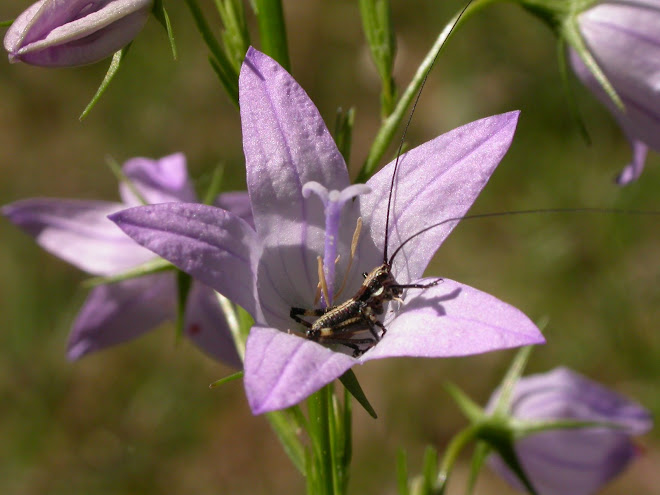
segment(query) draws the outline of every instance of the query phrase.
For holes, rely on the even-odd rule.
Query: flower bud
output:
[[[610,390],[566,368],[558,368],[550,372],[526,377],[517,382],[513,393],[510,413],[512,418],[528,425],[538,421],[565,420],[608,423],[611,427],[606,426],[558,429],[550,429],[518,438],[515,443],[515,450],[524,471],[539,495],[588,495],[597,491],[601,486],[621,472],[637,454],[630,436],[646,433],[652,426],[649,411]],[[523,489],[517,478],[497,455],[490,458],[492,467],[513,485]],[[491,399],[491,405],[497,397],[497,391]]]
[[[618,95],[625,107],[623,111],[614,103],[576,52],[571,50],[570,59],[573,69],[582,81],[614,115],[633,146],[634,154],[632,161],[616,179],[619,184],[624,185],[637,179],[641,173],[645,162],[647,146],[660,152],[660,4],[653,0],[639,0],[632,2],[616,0],[597,4],[578,15],[577,19],[579,30],[589,51]]]
[[[8,53],[10,62],[20,61],[33,65],[52,67],[61,67],[82,65],[96,62],[109,56],[129,43],[143,27],[153,6],[153,0],[41,0],[30,7],[17,18],[6,33],[4,40],[4,46]]]

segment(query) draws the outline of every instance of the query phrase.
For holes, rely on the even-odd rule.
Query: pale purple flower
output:
[[[61,67],[82,65],[96,62],[109,56],[129,43],[137,35],[144,25],[153,7],[154,0],[41,0],[31,6],[15,20],[5,35],[4,46],[12,63],[20,61],[33,65],[52,67]]]
[[[4,206],[1,211],[10,221],[34,237],[41,247],[90,274],[98,276],[118,275],[157,258],[153,253],[135,243],[107,218],[109,214],[141,204],[129,187],[123,183],[119,186],[122,202],[42,198],[27,199]],[[135,338],[162,323],[175,317],[177,288],[174,273],[167,272],[139,277],[97,287],[92,290],[74,322],[68,345],[68,357],[73,360],[95,351]],[[140,195],[149,203],[182,202],[195,202],[197,198],[187,173],[185,156],[179,153],[154,160],[143,158],[132,158],[123,165],[124,172]],[[220,309],[214,291],[201,283],[194,283],[191,288],[185,313],[185,335],[204,351],[213,357],[235,366],[241,366],[223,314]],[[219,195],[217,204],[235,210],[250,222],[249,203],[246,193]]]
[[[523,469],[539,495],[588,495],[595,492],[624,469],[635,457],[637,452],[631,437],[645,433],[653,426],[649,412],[641,406],[602,386],[566,368],[558,368],[550,372],[524,377],[517,382],[513,394],[510,415],[515,419],[526,421],[553,420],[570,420],[611,423],[620,427],[594,427],[579,429],[551,430],[533,434],[516,440],[515,449]],[[490,459],[492,467],[513,485],[522,490],[520,482],[498,456],[494,455]],[[498,393],[491,400],[492,405]]]
[[[644,166],[648,148],[660,151],[660,0],[637,0],[633,1],[613,0],[599,3],[579,14],[577,19],[580,32],[589,50],[625,106],[625,111],[621,111],[602,88],[574,50],[570,49],[570,58],[573,69],[579,77],[609,109],[619,123],[630,142],[633,149],[633,159],[617,177],[617,182],[622,186],[639,178]]]
[[[134,208],[111,216],[129,236],[245,308],[256,319],[246,343],[244,384],[252,411],[257,414],[293,405],[361,362],[393,356],[445,357],[466,355],[543,342],[542,334],[523,313],[492,296],[448,279],[428,290],[408,290],[403,302],[390,304],[383,319],[388,332],[378,344],[357,358],[344,345],[330,348],[299,336],[304,328],[290,318],[291,307],[316,308],[317,256],[325,260],[325,272],[335,304],[347,299],[362,285],[362,274],[383,263],[385,216],[393,164],[387,166],[364,185],[350,185],[346,166],[316,107],[295,80],[276,61],[251,48],[242,67],[238,84],[248,187],[256,229],[228,212],[207,206],[182,203]],[[390,224],[390,254],[409,236],[434,223],[464,215],[509,147],[517,124],[518,111],[474,122],[439,137],[401,156]],[[420,278],[437,248],[457,223],[456,219],[411,240],[395,258],[392,271],[399,283],[436,280]],[[364,222],[355,258],[348,271],[351,240],[359,216]],[[345,278],[345,290],[336,295]]]

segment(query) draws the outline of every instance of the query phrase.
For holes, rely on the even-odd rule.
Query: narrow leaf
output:
[[[97,91],[89,103],[78,118],[81,122],[88,115],[104,93],[112,80],[119,69],[121,62],[123,58],[130,48],[131,44],[129,44],[114,54],[107,72]]]
[[[242,378],[244,374],[244,370],[243,372],[242,370],[237,372],[217,380],[209,385],[209,388],[212,389],[216,388],[226,383]]]
[[[360,404],[372,418],[376,419],[378,416],[366,397],[353,371],[349,369],[340,377],[340,381],[348,391]]]

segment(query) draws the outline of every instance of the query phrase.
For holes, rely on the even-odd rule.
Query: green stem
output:
[[[465,21],[473,14],[482,8],[497,0],[475,0],[455,15],[443,29],[430,50],[415,73],[412,80],[404,92],[391,115],[384,120],[377,134],[367,157],[358,175],[356,182],[365,182],[372,175],[394,137],[395,132],[402,120],[406,111],[423,85],[440,51],[449,37],[456,27]]]
[[[254,6],[258,21],[262,50],[267,54],[276,60],[290,73],[290,61],[288,51],[286,29],[282,5],[281,0],[254,0]]]
[[[453,437],[443,456],[437,478],[432,491],[433,495],[440,495],[444,494],[446,486],[451,470],[457,459],[459,454],[471,441],[475,439],[479,428],[477,425],[471,425],[461,431]]]

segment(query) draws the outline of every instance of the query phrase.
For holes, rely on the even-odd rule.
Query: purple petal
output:
[[[236,368],[242,368],[242,363],[238,354],[224,315],[219,305],[216,294],[213,290],[200,283],[195,283],[189,295],[185,316],[185,335],[195,343],[200,349],[216,359]]]
[[[53,254],[89,273],[97,275],[110,275],[120,273],[152,259],[154,255],[136,244],[107,219],[107,215],[123,209],[123,204],[98,201],[68,200],[40,198],[19,201],[3,207],[1,211],[9,220],[29,234],[35,237],[38,244]]]
[[[123,281],[115,284],[102,285],[92,290],[76,319],[69,340],[67,357],[73,361],[89,353],[136,338],[174,316],[175,298],[174,277],[170,274],[160,274]]]
[[[244,191],[234,191],[232,192],[228,192],[218,195],[214,202],[214,206],[224,209],[243,219],[254,228],[254,221],[252,213],[252,208],[248,194]]]
[[[183,203],[168,203],[132,208],[109,216],[128,236],[220,293],[245,309],[256,318],[259,314],[255,300],[254,269],[257,252],[257,241],[255,232],[247,223],[227,211],[207,205]]]
[[[402,304],[391,321],[385,320],[387,333],[377,345],[361,357],[361,361],[399,356],[428,357],[450,357],[470,355],[521,346],[544,343],[545,339],[534,323],[519,310],[489,294],[448,279],[438,285],[427,289],[409,289]],[[419,283],[429,283],[437,279],[424,279]]]
[[[616,179],[616,183],[621,186],[624,186],[635,181],[640,177],[644,167],[648,151],[648,148],[642,141],[631,139],[631,144],[633,151],[633,156],[630,163],[626,165]]]
[[[262,238],[279,229],[282,220],[300,223],[307,219],[301,192],[303,184],[310,181],[317,181],[329,189],[343,189],[350,184],[346,165],[317,109],[302,88],[277,62],[253,48],[249,48],[240,73],[239,90],[244,153],[246,158],[248,188],[252,203],[256,226]]]
[[[244,380],[248,401],[254,414],[259,414],[292,406],[340,376],[356,363],[355,359],[345,354],[334,352],[314,342],[271,328],[255,326],[251,330],[247,343],[245,358],[245,375]]]
[[[266,249],[299,250],[295,256],[284,256],[283,252],[277,252],[269,262],[270,277],[296,277],[295,284],[289,289],[307,295],[316,285],[316,255],[323,253],[324,237],[323,232],[324,216],[322,208],[309,208],[302,195],[302,185],[313,180],[330,189],[342,190],[350,184],[346,166],[317,109],[302,88],[276,61],[250,47],[240,73],[239,90],[244,153],[246,158],[247,180],[257,232]]]
[[[479,120],[453,130],[408,152],[400,157],[393,198],[389,230],[390,234],[388,250],[389,257],[410,236],[435,223],[464,216],[473,203],[510,146],[516,128],[519,112],[515,111]],[[373,192],[361,200],[361,215],[368,226],[372,244],[361,242],[359,253],[364,265],[374,267],[382,262],[387,204],[394,162],[391,162],[367,182]],[[447,222],[421,235],[410,242],[396,256],[393,266],[393,272],[400,283],[406,283],[420,277],[435,252],[459,221]]]
[[[145,25],[154,0],[128,0],[100,1],[68,0],[47,0],[33,5],[14,22],[5,36],[4,44],[12,61],[17,60],[36,65],[59,67],[92,63],[107,57],[130,42]]]
[[[197,197],[188,175],[185,155],[177,153],[156,160],[145,158],[133,158],[125,162],[123,166],[123,171],[147,203],[154,204],[172,202],[197,202]],[[128,206],[138,206],[143,203],[135,196],[127,184],[120,183],[120,194],[123,201]]]

